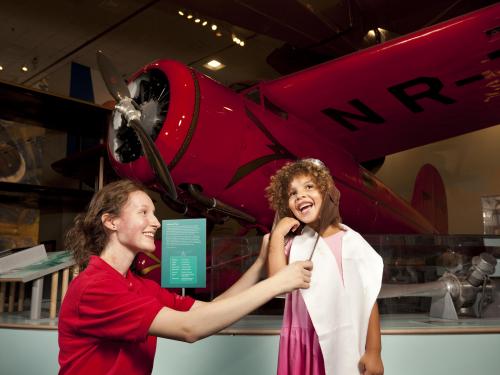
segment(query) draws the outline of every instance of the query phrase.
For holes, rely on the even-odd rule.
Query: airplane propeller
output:
[[[174,201],[178,200],[176,188],[170,173],[164,161],[150,136],[147,133],[142,125],[142,113],[138,106],[131,97],[130,91],[112,63],[101,51],[97,51],[97,60],[99,69],[108,90],[117,103],[115,106],[115,110],[122,114],[127,121],[127,125],[134,130],[138,137],[144,151],[146,157],[157,177],[167,196]]]

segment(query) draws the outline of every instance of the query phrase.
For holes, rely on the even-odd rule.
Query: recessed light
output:
[[[214,59],[215,60],[212,60],[203,65],[205,68],[216,71],[217,70],[219,70],[225,67],[225,65],[218,61]]]
[[[184,16],[184,12],[180,10],[179,9],[178,13],[180,16]]]
[[[0,65],[0,71],[3,71],[3,66]]]
[[[188,19],[192,19],[193,17],[193,15],[189,14],[187,17]]]
[[[207,21],[203,21],[202,26],[206,26],[208,22]]]
[[[212,24],[211,28],[213,31],[217,30],[217,25],[216,24]]]
[[[27,72],[28,71],[28,67],[25,65],[21,67],[21,69],[23,72]]]
[[[206,64],[213,68],[217,68],[222,64],[219,61],[215,60],[211,60]]]

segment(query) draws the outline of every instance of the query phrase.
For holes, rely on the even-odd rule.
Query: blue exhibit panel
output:
[[[206,219],[171,219],[162,221],[162,256],[161,279],[161,286],[168,288],[206,288]]]

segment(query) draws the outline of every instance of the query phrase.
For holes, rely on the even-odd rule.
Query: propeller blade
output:
[[[166,165],[164,161],[150,136],[146,132],[137,119],[134,119],[129,121],[129,126],[135,131],[140,141],[145,153],[145,155],[157,177],[168,195],[175,201],[177,200],[177,193],[175,185]]]
[[[117,102],[115,109],[125,117],[128,125],[134,130],[138,137],[142,146],[145,155],[150,165],[157,177],[161,185],[165,190],[166,193],[172,200],[177,201],[177,194],[176,187],[165,163],[152,139],[144,129],[141,122],[142,114],[133,101],[127,86],[109,59],[100,51],[97,51],[97,60],[99,69],[109,92]]]
[[[97,53],[97,60],[100,71],[107,88],[109,92],[117,102],[118,102],[125,98],[130,98],[130,93],[128,88],[125,82],[109,59],[99,50]]]

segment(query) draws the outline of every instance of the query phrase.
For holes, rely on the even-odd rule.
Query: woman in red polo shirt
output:
[[[161,225],[154,214],[154,204],[141,186],[128,180],[122,180],[107,185],[93,196],[87,212],[78,216],[73,227],[67,234],[67,244],[82,272],[71,282],[62,305],[59,317],[59,354],[60,374],[150,374],[153,367],[157,336],[189,342],[193,342],[217,332],[238,320],[275,296],[299,288],[309,288],[312,263],[307,261],[292,264],[271,278],[258,282],[267,257],[267,246],[263,246],[259,257],[246,273],[227,291],[211,302],[204,302],[170,293],[151,280],[143,279],[129,270],[137,252],[151,252],[155,250],[154,235]]]

